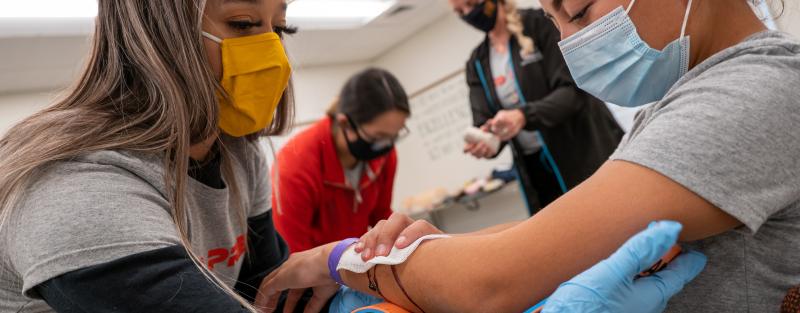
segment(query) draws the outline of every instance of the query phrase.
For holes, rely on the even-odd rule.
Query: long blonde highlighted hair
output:
[[[218,134],[218,112],[217,91],[221,89],[210,66],[201,38],[201,28],[206,0],[100,0],[90,57],[83,74],[60,101],[12,127],[0,141],[0,230],[4,227],[16,205],[25,195],[25,190],[48,164],[103,150],[128,150],[163,155],[163,168],[175,225],[192,260],[208,278],[247,308],[256,312],[253,307],[206,269],[192,249],[189,241],[185,198],[190,146]],[[292,118],[291,88],[288,88],[273,125],[261,133],[248,138],[255,141],[259,136],[280,133],[288,127]],[[230,163],[223,161],[223,176],[230,177],[233,172]],[[235,197],[239,192],[234,179],[226,179]],[[246,216],[242,206],[239,221],[246,230]]]
[[[532,38],[524,34],[524,27],[517,5],[516,0],[501,0],[505,10],[507,22],[507,28],[521,46],[521,53],[524,55],[530,55],[536,53],[536,47]]]

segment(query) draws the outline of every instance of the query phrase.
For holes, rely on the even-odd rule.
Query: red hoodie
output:
[[[361,200],[359,204],[356,190],[350,187],[346,181],[343,168],[337,155],[331,127],[332,123],[331,118],[324,118],[291,139],[279,153],[272,174],[274,184],[273,193],[274,222],[277,230],[287,242],[292,252],[299,252],[332,242],[352,237],[359,237],[380,220],[388,218],[392,214],[391,206],[392,192],[397,163],[396,151],[392,150],[388,155],[367,162],[360,183],[360,192]]]

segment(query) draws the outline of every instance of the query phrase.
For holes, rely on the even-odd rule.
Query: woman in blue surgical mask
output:
[[[782,33],[768,30],[752,9],[750,0],[541,0],[543,8],[561,32],[560,48],[577,85],[600,99],[631,107],[651,104],[638,114],[633,129],[606,163],[586,181],[526,221],[470,234],[424,242],[404,263],[391,269],[379,266],[371,278],[339,270],[343,282],[359,290],[369,291],[370,283],[378,281],[386,298],[407,308],[428,312],[521,312],[557,290],[543,310],[547,312],[778,312],[785,294],[800,281],[800,147],[800,119],[800,43]],[[691,274],[650,287],[642,286],[631,268],[647,267],[647,254],[627,244],[620,254],[641,257],[629,259],[613,257],[585,273],[569,279],[609,255],[627,238],[654,220],[674,220],[683,225],[679,238],[686,251],[699,250],[709,258],[705,269],[690,283]],[[387,243],[402,248],[422,235],[437,232],[429,225],[395,215],[361,239],[356,251]],[[293,257],[267,281],[267,290],[324,284],[327,271],[322,264],[317,274],[305,267],[302,275],[290,276],[294,264],[322,263],[331,256],[332,247],[322,247],[317,254]],[[669,267],[655,276],[663,278],[675,274]],[[282,283],[282,277],[298,278],[293,285]],[[648,297],[635,294],[654,287]]]

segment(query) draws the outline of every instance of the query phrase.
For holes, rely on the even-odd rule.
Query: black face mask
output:
[[[497,0],[485,0],[485,1],[477,5],[467,14],[462,16],[463,20],[474,27],[484,32],[489,32],[494,28],[497,20],[498,10]]]
[[[348,120],[357,136],[357,140],[350,142],[343,127],[342,130],[350,152],[358,161],[369,161],[383,156],[391,152],[395,145],[391,144],[385,145],[381,147],[376,147],[376,144],[363,139],[359,133],[357,126],[352,119],[348,116]]]

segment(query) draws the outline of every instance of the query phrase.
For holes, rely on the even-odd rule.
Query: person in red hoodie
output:
[[[363,235],[372,226],[391,215],[392,192],[397,163],[397,157],[394,147],[395,142],[409,133],[404,124],[411,114],[407,95],[398,80],[389,72],[379,69],[368,69],[350,78],[343,88],[338,99],[323,118],[290,140],[279,152],[272,174],[274,183],[273,194],[274,221],[276,228],[287,242],[292,252],[304,251],[330,242]]]

